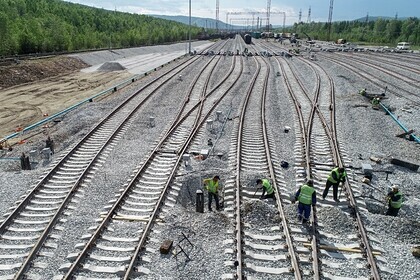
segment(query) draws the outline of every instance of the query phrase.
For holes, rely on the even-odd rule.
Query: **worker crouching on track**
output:
[[[299,221],[302,221],[302,224],[306,224],[309,220],[310,215],[311,211],[311,204],[314,208],[316,205],[316,192],[313,186],[313,180],[309,179],[307,183],[299,188],[295,195],[295,200],[291,203],[299,202],[298,207],[298,217]],[[303,218],[302,216],[303,213]]]
[[[219,184],[220,177],[216,175],[213,178],[203,179],[204,187],[208,192],[208,210],[211,211],[212,211],[211,205],[212,201],[212,198],[214,198],[216,205],[216,210],[220,211],[221,209],[220,205],[219,200],[218,192]]]
[[[402,201],[403,199],[402,194],[399,190],[397,186],[393,185],[395,186],[392,186],[392,191],[389,192],[387,196],[388,204],[388,209],[386,215],[393,216],[397,216],[400,209],[402,205]]]
[[[275,196],[274,190],[270,183],[268,179],[257,179],[256,183],[257,185],[257,189],[262,189],[262,194],[260,198],[263,199],[267,198],[271,198],[274,200],[276,199]],[[264,194],[267,193],[266,195]]]
[[[344,183],[346,181],[346,177],[347,175],[344,168],[342,167],[337,167],[331,170],[331,172],[327,179],[326,186],[323,192],[323,199],[325,199],[331,186],[333,186],[333,195],[334,201],[339,202],[337,195],[338,195],[338,186],[340,183]]]
[[[371,101],[372,105],[372,108],[377,109],[379,108],[380,99],[378,97],[374,97],[374,99],[373,97]]]

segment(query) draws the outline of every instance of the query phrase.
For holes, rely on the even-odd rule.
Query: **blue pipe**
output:
[[[24,128],[23,130],[12,134],[7,136],[4,138],[0,140],[0,144],[19,135],[23,133],[33,129],[51,121],[60,116],[67,113],[72,110],[88,102],[92,102],[93,100],[94,99],[99,97],[111,91],[115,91],[115,89],[119,88],[137,80],[140,76],[141,75],[136,75],[122,82],[95,95],[67,108],[64,110],[55,114],[36,123]]]
[[[8,158],[4,158],[0,157],[0,160],[13,160],[18,161],[21,159],[19,158],[14,157]]]
[[[388,110],[388,108],[381,103],[378,104],[394,119],[394,120],[406,133],[410,131]],[[420,143],[420,139],[413,133],[411,133],[410,136],[418,143]]]

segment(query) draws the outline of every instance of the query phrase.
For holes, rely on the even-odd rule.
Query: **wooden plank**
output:
[[[363,253],[365,252],[360,249],[349,248],[343,247],[336,247],[324,245],[318,245],[319,249],[323,249],[329,251],[342,251],[354,253]],[[303,243],[305,247],[311,247],[311,243]],[[376,255],[381,255],[381,253],[377,251],[373,251],[373,254]]]

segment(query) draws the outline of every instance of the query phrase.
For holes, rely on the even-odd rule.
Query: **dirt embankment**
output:
[[[76,58],[72,57],[58,56],[60,57],[56,57],[41,59],[20,61],[11,65],[0,67],[0,89],[8,88],[9,87],[37,81],[47,78],[82,69],[91,66]]]
[[[120,71],[83,73],[79,70],[90,66],[77,58],[62,56],[42,59],[23,61],[18,64],[9,65],[0,67],[0,139],[17,131],[21,128],[30,125],[56,113],[100,92],[113,86],[119,81],[124,80],[131,76],[129,72],[124,70]]]

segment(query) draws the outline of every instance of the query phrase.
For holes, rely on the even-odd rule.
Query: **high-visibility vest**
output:
[[[206,188],[209,192],[213,193],[217,193],[219,182],[218,181],[216,182],[211,178],[204,180],[207,185]]]
[[[262,179],[262,184],[266,191],[268,195],[272,194],[274,191],[274,190],[271,185],[268,179]]]
[[[339,179],[346,177],[347,175],[345,170],[341,175],[341,177],[339,171],[338,172],[338,168],[335,168],[331,171],[330,175],[329,175],[327,180],[333,183],[336,183],[341,180]],[[333,176],[332,178],[332,173],[336,173],[336,177],[338,178],[338,181],[334,180]]]
[[[315,191],[315,189],[314,188],[307,185],[303,185],[301,188],[300,193],[298,199],[298,201],[306,205],[310,205],[312,202],[312,196]]]
[[[391,198],[390,201],[390,203],[389,201],[391,207],[397,209],[401,208],[402,204],[402,195],[400,191],[393,195],[396,196],[400,196],[399,200],[395,201],[394,202]]]

